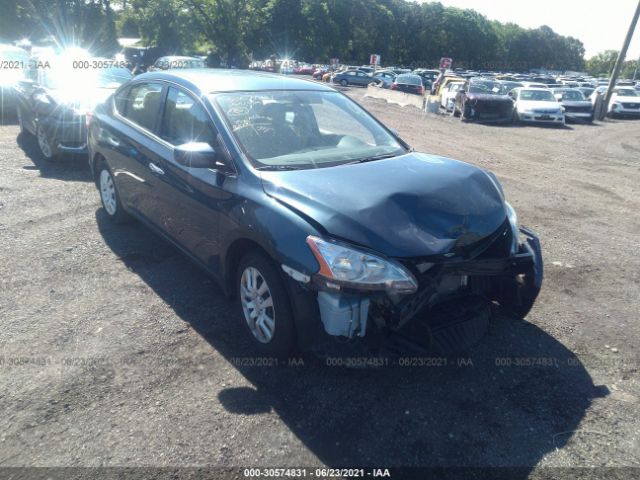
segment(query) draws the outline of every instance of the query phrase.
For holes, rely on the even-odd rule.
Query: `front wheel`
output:
[[[98,176],[98,185],[102,205],[110,220],[115,223],[125,223],[129,218],[128,214],[123,209],[114,179],[110,170],[104,161],[99,165]]]
[[[22,114],[21,108],[18,105],[16,112],[19,128],[19,134],[21,135],[28,134],[29,132],[26,128],[24,124],[24,120]]]
[[[53,145],[51,140],[44,130],[39,126],[38,126],[36,134],[37,141],[40,152],[45,159],[45,160],[50,161],[57,159],[57,153]]]
[[[236,282],[240,304],[244,318],[254,344],[256,348],[266,355],[277,357],[283,357],[291,353],[295,346],[294,323],[288,296],[283,280],[274,263],[263,254],[256,252],[250,252],[241,259],[237,273]]]

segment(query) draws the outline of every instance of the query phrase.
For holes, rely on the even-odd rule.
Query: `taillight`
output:
[[[86,113],[85,117],[85,121],[87,129],[89,128],[93,117],[93,112],[90,111]]]
[[[421,95],[424,94],[424,87],[420,86],[418,89],[418,93]]]
[[[392,90],[396,90],[398,88],[397,85],[398,84],[393,83],[390,85],[390,89]]]

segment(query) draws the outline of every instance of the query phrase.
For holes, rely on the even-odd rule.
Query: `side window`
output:
[[[163,87],[159,84],[152,83],[136,84],[131,87],[124,103],[124,111],[120,113],[126,118],[152,133],[154,131],[157,119],[160,111],[161,97]]]
[[[170,86],[167,98],[165,109],[161,134],[161,138],[175,146],[193,142],[204,142],[214,146],[216,145],[216,134],[210,121],[209,117],[203,107],[191,97],[182,91]]]
[[[118,90],[114,96],[114,102],[115,110],[121,115],[123,115],[125,111],[126,103],[128,95],[130,88],[124,88],[119,90]]]

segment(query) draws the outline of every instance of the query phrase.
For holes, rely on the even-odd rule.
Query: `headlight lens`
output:
[[[518,218],[516,213],[512,206],[507,202],[505,203],[507,214],[512,231],[512,238],[511,253],[514,254],[518,252],[519,248],[519,234],[520,236]]]
[[[309,236],[306,241],[320,265],[319,276],[325,281],[328,286],[333,288],[343,286],[349,288],[374,291],[386,291],[390,293],[414,293],[417,289],[417,281],[411,273],[400,264],[338,242],[326,240],[313,236]]]

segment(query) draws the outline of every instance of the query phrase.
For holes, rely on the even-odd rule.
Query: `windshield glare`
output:
[[[531,101],[550,101],[557,102],[551,91],[539,90],[520,90],[520,100]]]
[[[500,85],[496,82],[484,81],[480,82],[476,81],[477,82],[471,82],[469,86],[469,93],[492,94],[501,94],[502,89]]]
[[[253,165],[264,169],[307,168],[319,168],[366,160],[380,156],[397,156],[405,153],[405,148],[364,110],[343,95],[336,92],[298,91],[262,91],[258,92],[238,92],[217,94],[211,98],[220,108],[230,129]]]

